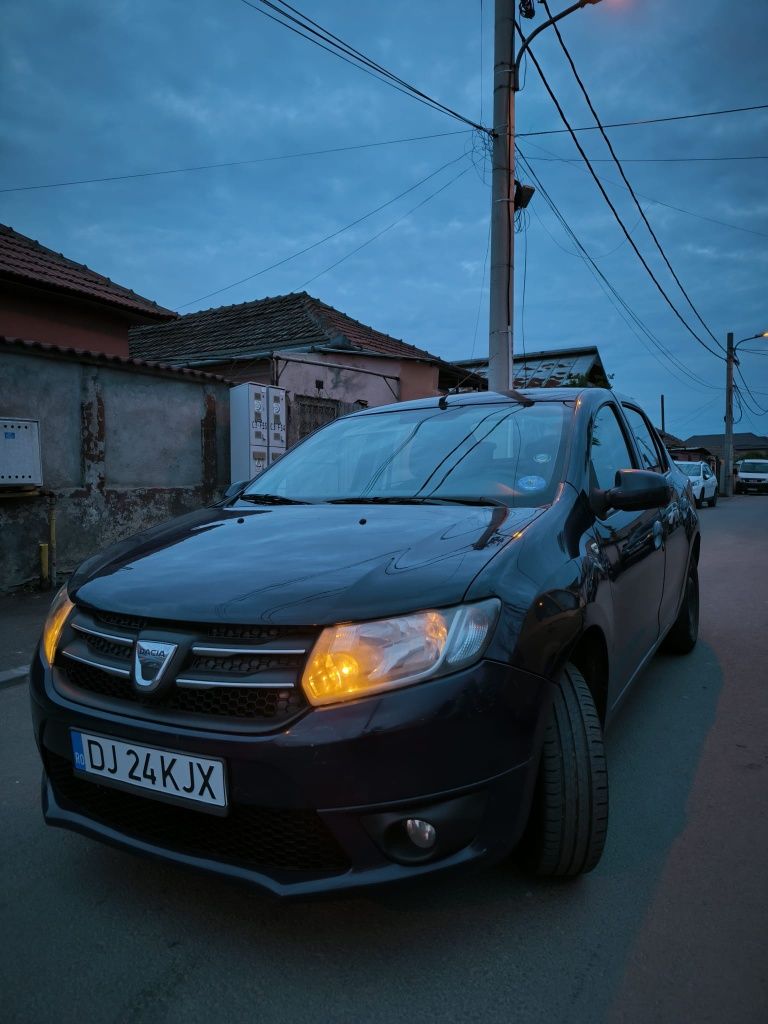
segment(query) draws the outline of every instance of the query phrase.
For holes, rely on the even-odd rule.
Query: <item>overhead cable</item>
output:
[[[693,313],[715,344],[724,350],[722,345],[704,320],[674,269],[645,212],[639,201],[607,134],[584,83],[577,69],[556,22],[552,26],[573,74],[598,128],[624,183],[664,262]],[[548,16],[552,17],[547,0],[542,1]]]
[[[768,103],[748,106],[711,111],[642,119],[604,124],[604,128],[616,128],[640,126],[702,118],[768,109]],[[518,138],[531,137],[568,133],[568,129],[556,129],[542,130],[516,133]],[[596,125],[572,128],[577,132],[586,132],[599,130]]]
[[[73,180],[42,184],[8,187],[0,187],[0,193],[19,192],[134,179],[251,165],[333,154],[406,143],[469,134],[473,129],[460,129],[454,131],[415,136],[308,151],[217,163],[132,173],[94,178]]]
[[[768,238],[768,233],[717,219],[666,202],[635,189],[635,194],[649,202],[704,221],[759,236]],[[558,161],[565,163],[572,167],[588,173],[583,161],[578,157],[557,157]],[[623,189],[628,190],[626,186],[621,182],[603,175],[599,175],[601,181]],[[550,156],[557,156],[548,150],[536,143],[529,141],[525,144],[540,150]],[[529,161],[534,161],[538,158],[528,155]]]
[[[759,415],[763,415],[768,414],[768,409],[762,407],[747,383],[737,362],[735,369],[738,376],[747,394],[750,398],[755,407],[754,412]],[[750,408],[748,403],[746,407]],[[744,398],[745,404],[746,402],[746,398]]]
[[[245,277],[177,306],[176,309],[183,309],[254,279],[299,257],[349,230],[397,201],[412,192],[447,168],[466,158],[466,153],[461,155],[447,162],[429,174],[395,196],[340,228],[308,245],[300,250],[269,265]]]
[[[768,155],[735,155],[731,156],[712,156],[635,158],[631,157],[621,157],[622,163],[685,163],[708,162],[718,162],[764,160],[768,160]],[[565,161],[569,158],[553,156],[549,157],[538,157],[534,159],[546,162]],[[614,158],[602,158],[590,157],[592,163],[614,163]]]
[[[340,258],[302,283],[300,287],[302,289],[338,266],[389,231],[402,221],[422,207],[448,188],[472,169],[469,165],[425,198],[398,217],[396,219]]]
[[[538,191],[578,250],[574,255],[583,260],[616,310],[632,332],[661,366],[683,384],[696,387],[722,391],[722,388],[711,384],[696,375],[661,342],[613,285],[580,240],[537,174],[521,152],[521,162],[536,185]],[[546,232],[550,233],[533,205],[532,210]],[[672,366],[666,366],[661,360],[654,350],[658,350]]]
[[[653,283],[669,307],[677,318],[696,341],[718,359],[725,359],[722,355],[706,343],[693,329],[679,311],[656,276],[634,241],[597,175],[570,124],[558,100],[550,86],[536,57],[532,48],[528,46],[528,53],[543,83],[563,122],[569,130],[572,138],[588,169],[610,210]]]
[[[395,74],[323,27],[287,3],[276,4],[268,0],[240,0],[244,5],[376,79],[432,108],[481,131],[488,132],[488,129],[437,100]]]

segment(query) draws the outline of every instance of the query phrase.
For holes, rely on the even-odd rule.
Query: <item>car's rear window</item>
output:
[[[435,407],[375,412],[340,419],[317,431],[264,472],[245,492],[269,493],[296,500],[313,501],[350,501],[355,498],[395,500],[399,498],[470,499],[489,497],[514,506],[538,506],[550,503],[562,478],[566,430],[573,409],[566,403],[549,401],[526,405],[515,403],[451,405],[445,410]]]

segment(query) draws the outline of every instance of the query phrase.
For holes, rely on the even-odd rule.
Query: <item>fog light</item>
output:
[[[405,821],[407,835],[413,844],[421,849],[429,849],[433,847],[436,841],[437,836],[436,829],[428,822],[421,819],[410,818]]]

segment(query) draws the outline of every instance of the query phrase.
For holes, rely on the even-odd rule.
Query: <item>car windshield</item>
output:
[[[701,466],[697,463],[677,463],[677,466],[687,475],[693,477],[701,475]]]
[[[759,473],[768,474],[768,460],[765,461],[755,460],[745,461],[740,464],[739,473]]]
[[[262,473],[245,491],[242,497],[270,495],[295,501],[475,501],[500,502],[514,506],[539,506],[551,503],[561,477],[564,458],[564,438],[570,407],[564,402],[541,402],[530,405],[507,402],[503,404],[471,404],[365,413],[338,420],[313,434]]]

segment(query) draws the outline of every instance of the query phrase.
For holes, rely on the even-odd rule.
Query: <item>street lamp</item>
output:
[[[768,330],[742,339],[734,344],[734,337],[732,332],[727,333],[726,380],[725,435],[722,492],[726,497],[732,496],[733,490],[733,377],[734,367],[740,364],[735,352],[741,344],[760,338],[768,338]]]

